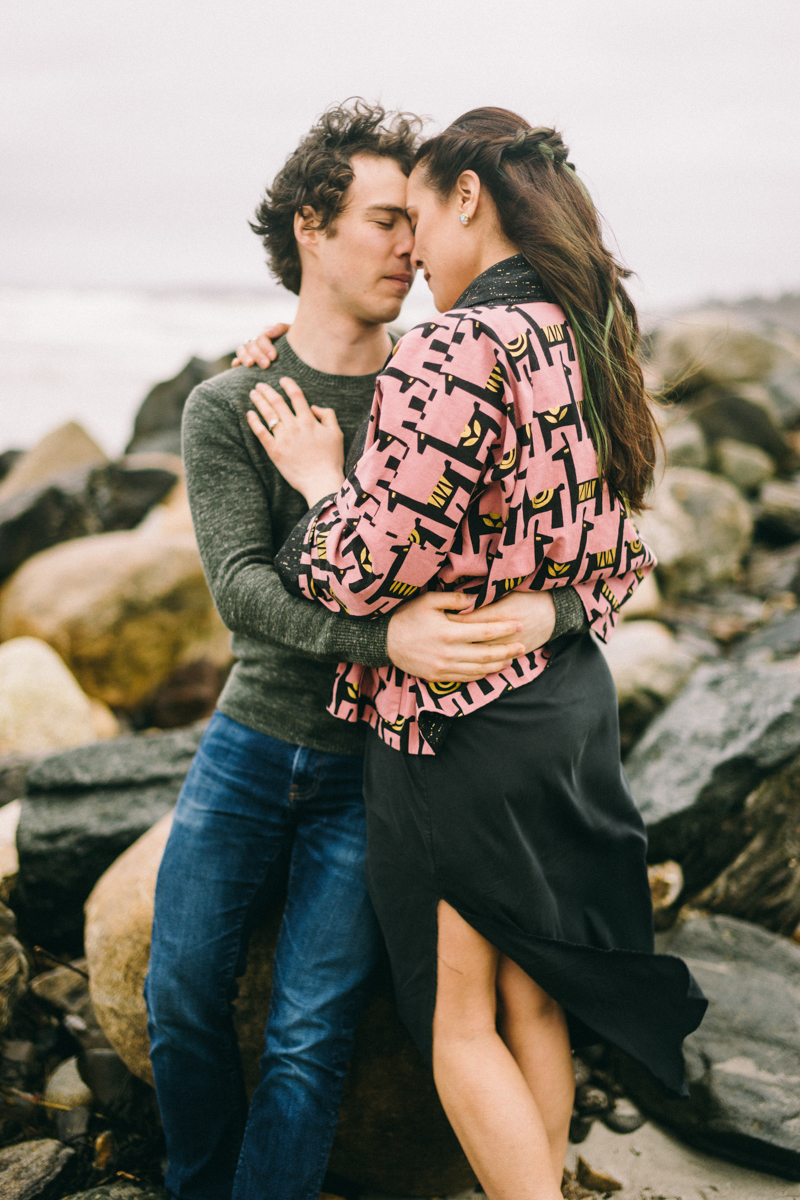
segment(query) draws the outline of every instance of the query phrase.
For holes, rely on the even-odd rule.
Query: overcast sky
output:
[[[658,306],[708,297],[800,290],[800,2],[796,0],[545,0],[324,0],[276,3],[232,0],[1,0],[0,22],[0,280],[11,284],[250,288],[266,282],[260,245],[246,224],[263,187],[323,107],[355,93],[427,114],[437,128],[479,103],[502,105],[519,111],[534,124],[553,124],[562,130],[576,164],[612,230],[624,259],[640,276],[645,303]]]

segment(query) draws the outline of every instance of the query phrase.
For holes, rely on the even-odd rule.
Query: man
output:
[[[533,621],[524,605],[458,622],[444,612],[459,607],[453,595],[425,595],[383,619],[358,621],[286,595],[274,571],[273,557],[306,507],[272,466],[246,423],[250,391],[259,380],[296,379],[313,405],[334,408],[347,445],[369,410],[376,376],[392,348],[386,324],[396,319],[412,280],[412,236],[405,212],[405,188],[413,153],[415,123],[357,103],[327,112],[291,155],[257,212],[258,224],[276,278],[301,297],[294,325],[276,344],[278,366],[234,369],[199,386],[188,400],[184,421],[184,458],[194,524],[208,582],[221,615],[234,634],[236,664],[182,790],[158,879],[150,967],[146,988],[152,1063],[168,1148],[167,1190],[179,1200],[317,1200],[336,1125],[348,1057],[381,940],[364,884],[365,822],[361,791],[363,727],[338,721],[326,712],[337,661],[388,664],[433,680],[479,678],[545,640],[553,625],[553,604],[545,597]],[[267,900],[288,878],[288,892],[274,964],[273,990],[259,1084],[248,1111],[231,1015],[237,976],[244,970],[249,932]]]

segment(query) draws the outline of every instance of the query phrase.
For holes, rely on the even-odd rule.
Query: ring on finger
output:
[[[280,423],[280,418],[273,418],[267,422],[267,427],[270,432]]]

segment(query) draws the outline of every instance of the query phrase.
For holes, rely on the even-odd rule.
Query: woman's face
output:
[[[449,198],[443,200],[427,185],[421,167],[416,167],[408,179],[407,213],[415,234],[415,247],[412,257],[412,264],[422,271],[432,293],[437,310],[443,312],[453,307],[461,294],[480,271],[481,239],[476,230],[462,224],[459,217],[465,209],[464,197],[457,187]]]

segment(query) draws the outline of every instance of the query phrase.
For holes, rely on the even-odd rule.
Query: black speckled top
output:
[[[454,304],[453,310],[482,306],[504,305],[536,301],[555,302],[553,297],[545,288],[538,274],[531,266],[525,257],[520,253],[497,263],[475,278]]]

